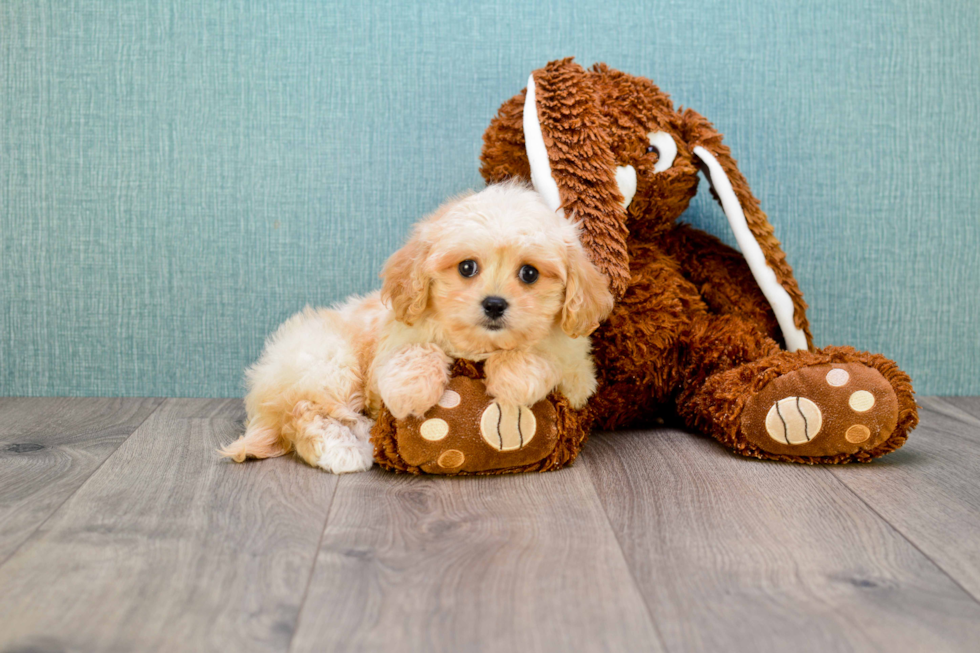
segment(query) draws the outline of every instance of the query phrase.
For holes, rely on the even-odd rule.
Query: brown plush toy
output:
[[[416,473],[481,474],[556,469],[573,461],[593,426],[608,430],[649,425],[659,418],[678,417],[687,427],[708,434],[741,455],[805,463],[866,462],[901,447],[918,420],[909,377],[887,358],[841,346],[813,349],[803,297],[770,224],[718,132],[695,110],[675,110],[668,96],[647,79],[631,76],[598,64],[587,70],[568,59],[552,62],[531,75],[526,90],[503,104],[484,136],[482,176],[490,183],[513,178],[528,180],[553,208],[581,223],[583,243],[619,301],[611,316],[592,336],[600,388],[585,409],[577,412],[557,393],[532,408],[500,408],[485,394],[480,366],[458,360],[446,400],[421,419],[395,420],[385,411],[374,430],[375,458],[383,468]],[[677,221],[697,191],[699,168],[704,170],[734,232],[741,254],[705,233]]]

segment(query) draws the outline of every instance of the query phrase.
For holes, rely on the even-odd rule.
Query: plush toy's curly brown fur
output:
[[[566,58],[533,73],[537,116],[563,211],[581,223],[583,243],[597,267],[606,275],[618,302],[610,318],[593,334],[594,354],[600,382],[585,419],[571,420],[564,428],[583,429],[593,424],[604,429],[649,425],[657,418],[677,416],[689,427],[706,433],[742,455],[807,463],[865,462],[900,447],[918,419],[909,378],[890,359],[840,346],[814,350],[803,297],[771,225],[719,134],[707,120],[691,109],[675,110],[668,96],[647,79],[631,76],[598,64],[588,71]],[[787,352],[781,348],[783,337],[773,312],[741,254],[709,235],[677,221],[698,188],[696,146],[706,149],[723,168],[768,266],[793,303],[795,326],[803,332],[810,351]],[[531,178],[523,127],[526,90],[504,103],[485,133],[481,172],[488,182]],[[825,418],[823,430],[811,441],[811,424],[804,418],[805,443],[791,444],[789,432],[793,427],[773,403],[769,416],[775,426],[762,426],[770,405],[745,408],[769,384],[781,376],[790,400],[813,400]],[[413,471],[398,464],[395,423],[376,429],[378,459],[384,467]],[[650,148],[649,132],[667,132],[677,146],[676,157],[668,170],[654,172],[660,153]],[[616,167],[630,165],[636,170],[637,190],[626,210],[615,175]],[[873,397],[874,407],[860,411],[847,407],[847,396],[859,390]],[[840,390],[823,378],[836,366],[852,385]],[[574,448],[584,442],[584,436],[565,433],[563,440]],[[571,462],[575,454],[562,453],[561,460]]]

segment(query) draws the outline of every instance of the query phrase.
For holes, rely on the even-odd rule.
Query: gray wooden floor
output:
[[[705,438],[667,429],[594,436],[576,466],[553,474],[458,479],[405,477],[375,471],[338,478],[307,467],[291,458],[236,465],[218,460],[213,449],[235,437],[244,413],[238,400],[72,399],[0,399],[0,651],[477,651],[977,651],[980,640],[980,398],[923,398],[920,426],[904,449],[871,465],[814,468],[737,458]]]

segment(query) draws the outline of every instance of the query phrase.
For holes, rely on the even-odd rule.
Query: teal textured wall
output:
[[[375,287],[380,264],[402,241],[411,223],[452,193],[481,184],[477,166],[482,132],[500,103],[522,89],[529,72],[551,59],[571,55],[653,78],[677,103],[696,108],[720,127],[769,215],[803,286],[818,344],[846,344],[887,353],[911,373],[920,393],[980,394],[980,4],[974,0],[644,1],[349,2],[162,2],[6,0],[0,14],[0,395],[240,395],[243,368],[258,355],[264,335],[305,303],[324,304]],[[686,219],[718,234],[726,229],[723,215],[703,191]]]

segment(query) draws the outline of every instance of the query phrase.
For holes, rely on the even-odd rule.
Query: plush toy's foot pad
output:
[[[742,434],[759,449],[773,454],[814,457],[827,457],[868,451],[882,444],[894,432],[899,416],[898,399],[892,386],[877,370],[859,363],[844,363],[811,366],[779,376],[750,398],[743,413],[741,427]]]
[[[396,436],[398,453],[405,462],[431,474],[475,473],[523,467],[542,460],[554,452],[558,438],[555,407],[549,400],[542,401],[532,407],[502,406],[486,395],[486,389],[483,380],[454,376],[441,400],[421,418],[411,417],[396,422]]]

